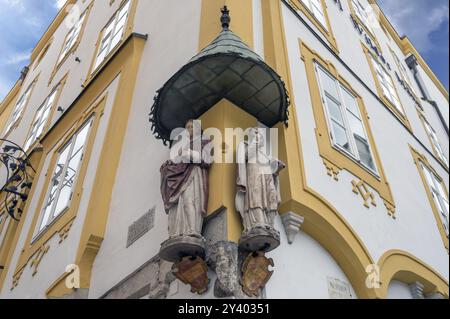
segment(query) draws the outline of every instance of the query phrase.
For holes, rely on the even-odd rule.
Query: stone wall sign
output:
[[[127,240],[127,248],[129,247],[148,232],[154,227],[155,211],[155,207],[151,209],[135,222],[129,226]]]

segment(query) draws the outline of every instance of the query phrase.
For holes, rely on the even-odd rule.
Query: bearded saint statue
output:
[[[161,174],[161,192],[164,203],[165,210],[168,215],[169,233],[170,238],[187,236],[190,237],[202,238],[201,231],[202,233],[203,220],[206,215],[207,211],[209,188],[209,180],[208,171],[211,165],[211,161],[204,155],[209,152],[201,152],[211,141],[202,139],[201,125],[199,121],[190,120],[187,122],[185,132],[189,137],[180,143],[175,144],[172,151],[176,148],[175,156],[172,156],[173,160],[170,160],[163,164],[160,170]]]

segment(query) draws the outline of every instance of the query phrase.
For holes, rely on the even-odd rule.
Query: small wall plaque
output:
[[[329,294],[330,299],[351,299],[353,298],[350,285],[346,282],[336,278],[327,277],[328,284],[328,288]]]
[[[129,226],[127,240],[127,248],[129,247],[148,232],[154,227],[155,212],[156,208],[154,207],[145,214],[135,222]]]

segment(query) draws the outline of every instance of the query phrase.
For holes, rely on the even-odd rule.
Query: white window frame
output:
[[[120,44],[123,39],[130,15],[132,4],[132,0],[128,0],[124,2],[104,28],[102,29],[101,34],[101,38],[98,44],[98,48],[96,52],[92,73],[96,71],[99,67],[108,57],[113,50]],[[118,27],[120,15],[125,7],[127,7],[126,14],[121,16],[123,17],[125,16],[123,23],[119,28],[120,32],[120,38],[113,46],[113,41],[119,34]],[[110,32],[106,32],[109,28]]]
[[[449,236],[449,200],[447,195],[439,178],[421,161],[420,162],[426,180],[434,201],[446,233],[447,239]]]
[[[393,79],[381,63],[370,53],[370,56],[374,69],[376,75],[381,88],[383,94],[395,108],[398,111],[404,116],[406,116],[405,112],[402,105],[395,86]]]
[[[52,225],[54,221],[64,214],[70,207],[73,197],[73,195],[78,178],[80,169],[82,165],[87,146],[94,122],[94,118],[92,115],[70,138],[58,151],[58,155],[53,169],[52,174],[41,210],[41,215],[39,223],[36,229],[36,234],[34,237],[35,240]],[[65,183],[59,181],[58,185],[54,191],[54,198],[51,202],[51,208],[47,216],[46,212],[53,188],[55,179],[58,179],[59,176],[65,177],[70,162],[73,158],[74,154],[73,153],[76,143],[78,135],[87,127],[86,137],[82,146],[79,152],[81,152],[80,159],[75,174],[73,175],[70,195],[66,205],[61,211],[57,212],[56,211],[60,198],[61,190],[64,186]],[[59,170],[60,174],[55,175],[58,171],[59,161],[62,153],[67,150],[69,149],[67,156],[61,169]]]
[[[324,28],[328,30],[327,21],[325,10],[325,9],[321,0],[298,0],[301,2],[306,6],[311,13]],[[313,9],[317,9],[320,13],[322,17],[318,17],[315,10]],[[319,7],[317,5],[318,3]]]
[[[35,81],[34,80],[28,87],[19,100],[17,101],[11,116],[5,129],[3,136],[7,135],[12,129],[17,122],[18,122],[22,115],[30,99],[31,95],[32,89],[35,83]]]
[[[345,154],[368,170],[378,178],[379,178],[379,174],[374,154],[365,125],[359,107],[356,97],[346,88],[332,75],[323,67],[319,63],[315,62],[315,70],[318,81],[322,102],[326,116],[327,123],[330,134],[330,138],[334,147]],[[349,121],[347,112],[352,113],[361,123],[362,128],[365,135],[366,143],[374,166],[373,168],[365,164],[361,159],[352,128]],[[329,109],[327,98],[331,99],[339,108],[340,114],[342,118],[347,139],[349,143],[350,151],[338,144],[335,140],[334,136],[335,134],[331,121],[333,121]],[[331,94],[327,94],[321,78],[320,72],[326,73],[335,83],[335,88],[338,92],[339,102]],[[342,90],[345,90],[348,94],[354,98],[358,113],[356,115],[346,104],[345,106]],[[342,127],[342,124],[336,123],[337,124]]]
[[[63,60],[67,57],[77,41],[81,35],[81,31],[85,22],[87,15],[88,10],[85,10],[81,15],[78,20],[75,24],[69,31],[66,36],[58,59],[57,65],[61,64]]]
[[[447,168],[449,167],[449,163],[447,157],[446,159],[445,153],[443,150],[436,132],[426,119],[422,116],[423,121],[428,134],[433,145],[432,145],[440,160],[445,164]]]
[[[31,146],[41,137],[44,132],[45,127],[49,119],[53,109],[57,101],[58,95],[61,88],[61,84],[59,84],[52,92],[47,98],[44,103],[40,106],[35,115],[29,134],[27,138],[23,150],[28,151]]]
[[[416,91],[412,84],[412,82],[407,70],[400,60],[397,54],[391,49],[391,51],[393,55],[397,65],[402,79],[416,96],[418,96]]]
[[[358,0],[351,0],[356,15],[360,20],[367,28],[373,35],[374,33],[374,31],[372,25],[371,25],[368,17],[367,10]]]

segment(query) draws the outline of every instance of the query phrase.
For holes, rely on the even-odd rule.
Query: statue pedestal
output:
[[[162,243],[161,248],[159,254],[160,258],[166,261],[173,262],[179,262],[182,258],[187,257],[199,257],[203,259],[205,258],[205,252],[206,242],[204,238],[187,236],[180,236],[171,238]]]
[[[243,233],[241,238],[239,242],[239,246],[242,250],[252,252],[256,252],[261,251],[268,252],[273,250],[277,248],[280,244],[280,233],[272,227],[256,227]]]

